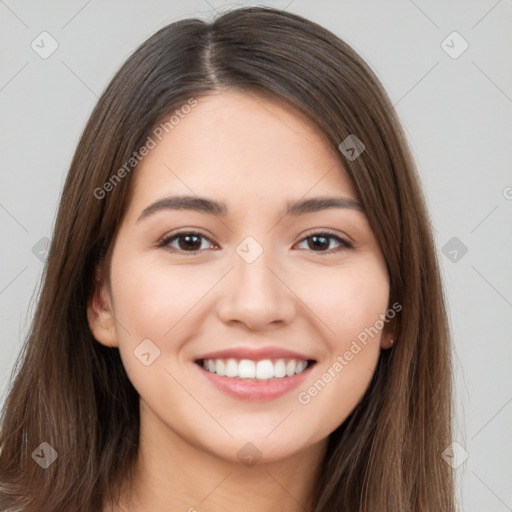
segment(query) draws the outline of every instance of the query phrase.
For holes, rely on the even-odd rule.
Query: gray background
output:
[[[461,509],[468,512],[503,512],[512,510],[512,444],[510,440],[512,417],[511,355],[512,305],[512,176],[511,167],[512,57],[512,0],[452,1],[401,0],[393,1],[284,1],[262,3],[291,11],[318,22],[351,44],[374,69],[395,105],[407,133],[420,173],[432,216],[446,290],[455,345],[457,409],[456,445],[452,464],[457,465]],[[223,3],[219,1],[90,1],[47,2],[0,0],[0,33],[2,54],[0,72],[1,141],[0,236],[2,245],[0,272],[0,398],[5,398],[9,376],[31,317],[44,258],[45,237],[50,238],[60,191],[80,133],[100,93],[122,63],[138,45],[162,26],[185,17],[211,18],[215,11],[251,3]],[[46,30],[59,44],[55,52],[44,60],[30,45],[42,46],[40,34]],[[451,32],[457,31],[470,47],[461,53],[465,43]],[[44,40],[45,50],[50,49],[50,39]]]

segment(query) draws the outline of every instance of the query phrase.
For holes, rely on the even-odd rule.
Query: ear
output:
[[[109,347],[114,347],[118,346],[117,334],[115,327],[115,319],[113,310],[111,294],[100,263],[96,270],[96,274],[92,292],[89,298],[87,310],[88,323],[91,331],[96,340],[102,344]]]

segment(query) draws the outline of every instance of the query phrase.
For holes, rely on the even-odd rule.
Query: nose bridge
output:
[[[272,249],[269,247],[264,248],[254,237],[248,236],[236,247],[236,257],[234,257],[235,287],[238,294],[244,298],[247,303],[252,303],[260,309],[265,305],[269,306],[279,292],[276,288],[278,284],[275,277],[269,269],[268,266],[272,265]]]
[[[239,291],[251,294],[269,294],[275,286],[275,284],[270,281],[275,278],[267,267],[272,264],[271,259],[271,249],[264,250],[262,247],[251,241],[244,241],[237,247],[236,251],[237,255],[234,259],[234,265],[237,287]]]
[[[293,314],[294,308],[292,295],[287,288],[274,274],[278,266],[272,252],[271,248],[264,248],[254,237],[248,236],[237,246],[233,255],[233,270],[227,284],[224,296],[218,312],[224,321],[233,321],[237,320],[253,327],[262,326],[280,321],[289,321]]]

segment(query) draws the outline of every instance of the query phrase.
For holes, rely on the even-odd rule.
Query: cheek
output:
[[[200,273],[193,266],[177,265],[164,265],[160,262],[156,263],[150,258],[141,258],[137,260],[133,258],[117,262],[117,267],[112,266],[112,284],[115,291],[115,310],[119,322],[129,324],[137,335],[157,339],[162,339],[173,330],[175,325],[188,314],[212,285],[214,277],[205,272]]]
[[[162,385],[160,378],[166,379],[166,375],[159,371],[170,366],[193,330],[194,310],[214,283],[215,276],[210,272],[199,273],[192,265],[168,265],[157,262],[151,254],[142,256],[119,250],[113,257],[111,269],[111,280],[114,297],[114,311],[116,318],[116,331],[120,354],[126,371],[134,385],[141,395],[150,395],[154,392],[159,393],[158,386]],[[150,366],[144,366],[149,358]],[[142,356],[149,352],[150,356]]]
[[[370,327],[374,326],[379,319],[379,315],[384,314],[387,308],[389,292],[389,283],[386,269],[379,259],[370,256],[348,263],[339,268],[328,269],[328,271],[315,273],[315,278],[309,280],[309,284],[303,284],[307,305],[324,323],[330,347],[334,349],[343,349],[346,344]],[[376,324],[382,328],[381,321]]]
[[[389,285],[386,267],[378,260],[369,259],[364,263],[358,262],[325,274],[317,273],[314,280],[315,286],[310,286],[307,304],[319,317],[323,341],[326,357],[318,363],[315,371],[298,392],[296,397],[303,414],[315,424],[312,430],[324,435],[333,431],[349,416],[364,395],[372,379],[380,353],[380,344],[383,324],[381,318],[386,312],[388,304]]]

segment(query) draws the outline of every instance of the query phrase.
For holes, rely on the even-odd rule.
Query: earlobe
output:
[[[393,338],[386,338],[382,343],[382,348],[385,349],[390,349],[392,348],[395,341]]]
[[[118,346],[117,335],[115,327],[115,320],[112,305],[111,295],[105,279],[103,278],[101,269],[98,266],[94,286],[88,302],[87,311],[88,323],[91,331],[96,340],[102,344],[109,347],[114,347]]]
[[[391,349],[396,342],[398,335],[398,328],[397,324],[395,320],[391,320],[389,325],[384,329],[381,340],[381,349]]]

